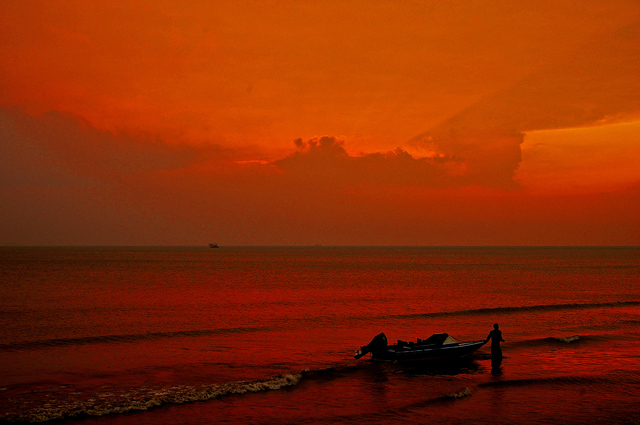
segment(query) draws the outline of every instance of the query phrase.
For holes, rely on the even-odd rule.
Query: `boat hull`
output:
[[[450,344],[417,346],[411,347],[403,347],[395,345],[390,346],[385,350],[372,352],[372,359],[382,361],[411,362],[434,361],[444,361],[460,359],[470,356],[481,347],[485,344],[485,341],[475,341],[471,342],[458,342]]]

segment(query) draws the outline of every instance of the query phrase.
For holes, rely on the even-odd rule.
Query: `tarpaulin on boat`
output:
[[[434,334],[422,342],[424,344],[434,344],[441,345],[445,344],[456,343],[457,341],[447,333],[441,333],[437,334]]]

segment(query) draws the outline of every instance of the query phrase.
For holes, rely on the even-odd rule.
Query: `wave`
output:
[[[100,416],[146,410],[168,404],[179,404],[216,399],[224,396],[277,390],[298,384],[302,378],[302,374],[286,374],[257,381],[240,381],[198,386],[178,386],[156,389],[149,389],[145,387],[134,389],[127,389],[125,394],[103,393],[88,399],[69,399],[55,403],[50,402],[44,406],[26,409],[18,409],[14,412],[9,412],[0,416],[0,422],[23,422],[32,423],[92,416]]]
[[[369,369],[372,366],[337,364],[332,366],[276,376],[254,381],[239,381],[193,386],[183,385],[155,388],[142,387],[90,394],[71,395],[57,400],[49,398],[46,405],[36,406],[31,405],[17,406],[11,411],[0,414],[0,423],[31,423],[84,418],[143,411],[167,405],[181,404],[212,400],[227,396],[273,391],[296,386],[303,380],[320,381],[327,379],[341,379],[343,375]],[[389,418],[396,418],[416,409],[446,405],[474,396],[477,392],[494,388],[501,388],[558,385],[593,385],[619,383],[621,379],[634,383],[640,383],[640,373],[625,371],[613,371],[605,375],[585,376],[565,376],[534,378],[512,379],[479,383],[469,383],[452,392],[412,402],[377,412],[340,415],[330,417],[324,422],[341,423],[353,421],[362,422],[367,421],[384,422]],[[317,423],[319,418],[306,418],[295,423]]]
[[[236,333],[248,333],[269,330],[265,327],[244,327],[240,328],[189,330],[167,332],[153,332],[134,334],[127,334],[105,335],[69,338],[60,338],[12,343],[6,344],[0,344],[0,352],[48,349],[46,348],[77,346],[95,344],[132,343],[142,341],[187,337],[198,337]],[[624,301],[620,302],[573,304],[551,304],[527,306],[485,308],[443,312],[418,313],[386,316],[385,317],[408,319],[406,318],[419,318],[461,316],[488,315],[504,314],[526,312],[536,312],[606,308],[621,308],[633,306],[640,306],[640,301]]]
[[[574,336],[564,337],[552,337],[552,339],[559,342],[570,343],[580,341],[580,336],[578,335],[572,335]]]
[[[607,334],[605,335],[580,335],[558,336],[553,336],[540,338],[528,339],[504,343],[503,346],[514,348],[525,348],[545,346],[564,346],[602,342],[607,343],[614,341],[626,341],[635,340],[635,337],[622,334]]]
[[[575,310],[606,308],[621,308],[635,306],[640,306],[640,301],[622,301],[620,302],[592,303],[585,303],[579,304],[575,303],[559,304],[547,304],[527,306],[503,307],[474,309],[443,312],[418,313],[399,315],[395,315],[389,316],[395,318],[411,318],[434,317],[461,316],[490,315],[529,312],[543,312],[552,311]]]
[[[47,399],[47,404],[37,406],[27,403],[23,406],[15,405],[13,409],[0,414],[0,423],[35,423],[128,413],[134,413],[164,406],[214,400],[227,396],[273,391],[296,386],[303,380],[319,383],[326,380],[339,379],[350,374],[368,370],[372,367],[384,367],[388,365],[370,364],[344,364],[340,363],[322,368],[304,370],[297,373],[290,373],[254,381],[239,381],[195,386],[183,385],[155,388],[144,387],[128,388],[120,390],[97,388],[95,393],[89,394],[61,392]],[[386,411],[364,415],[381,421],[388,416],[394,416],[414,407],[453,402],[473,395],[472,387],[466,386],[457,391]],[[363,418],[362,414],[341,416],[338,418]]]
[[[447,397],[453,399],[457,399],[467,397],[472,395],[472,391],[470,387],[466,387],[464,390],[454,393],[452,393],[446,396]]]
[[[573,336],[559,337],[547,337],[543,338],[527,339],[518,341],[510,342],[508,346],[514,348],[519,347],[535,347],[551,345],[564,344],[568,344],[580,342],[584,342],[588,340],[594,340],[598,338],[590,337],[582,335],[571,335]],[[507,346],[506,342],[503,346]]]
[[[558,377],[540,378],[532,378],[514,379],[489,382],[478,384],[478,388],[505,387],[518,387],[538,385],[589,385],[601,383],[619,382],[619,377],[603,376],[556,376]]]
[[[152,332],[136,334],[105,335],[97,336],[69,338],[62,338],[32,341],[27,341],[9,344],[0,344],[0,352],[35,350],[59,347],[77,346],[95,344],[130,343],[145,341],[186,337],[198,337],[239,333],[247,333],[263,331],[267,329],[263,327],[242,327],[240,328],[208,329],[202,330],[190,330],[166,332]]]

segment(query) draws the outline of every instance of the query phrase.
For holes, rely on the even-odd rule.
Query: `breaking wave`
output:
[[[444,312],[440,312],[418,313],[402,315],[396,315],[390,316],[396,318],[409,318],[432,317],[463,316],[488,315],[528,312],[543,312],[552,311],[575,310],[605,308],[619,308],[635,306],[640,306],[640,301],[623,301],[621,302],[595,303],[572,304],[547,304],[527,306],[487,308],[474,309]]]
[[[575,342],[580,340],[580,336],[578,335],[573,335],[575,336],[563,337],[555,337],[553,338],[554,340],[559,342],[570,343]]]
[[[306,369],[298,373],[290,373],[254,381],[240,381],[202,385],[179,385],[155,388],[147,387],[138,387],[115,390],[108,387],[97,388],[96,392],[86,393],[59,391],[43,405],[35,406],[28,401],[22,405],[14,404],[11,410],[0,414],[0,423],[35,423],[137,412],[144,411],[166,405],[189,403],[214,400],[226,396],[273,391],[296,386],[303,380],[321,382],[327,380],[340,379],[346,375],[366,371],[373,365],[352,364],[336,364],[328,367],[313,369]],[[472,396],[472,388],[468,386],[458,391],[386,411],[364,415],[380,419],[411,408],[449,402]],[[351,415],[347,415],[340,418],[349,418]],[[359,414],[352,417],[363,417]]]
[[[526,339],[507,343],[503,345],[513,348],[520,347],[528,348],[526,347],[554,346],[571,345],[587,343],[599,343],[603,342],[608,343],[614,341],[624,341],[633,340],[633,337],[626,335],[621,335],[609,334],[607,335],[581,335],[559,336],[553,336],[541,338]]]
[[[157,389],[151,389],[146,387],[134,388],[119,393],[107,392],[97,394],[90,398],[83,399],[70,397],[57,402],[34,408],[25,406],[17,406],[14,411],[3,414],[0,418],[0,422],[22,422],[33,423],[64,419],[92,416],[99,416],[145,410],[168,404],[179,404],[216,399],[224,396],[276,390],[297,385],[302,378],[302,374],[286,374],[263,380],[255,381],[242,381],[217,384],[194,386],[183,385]]]
[[[450,394],[447,396],[448,398],[457,399],[467,397],[472,395],[472,392],[470,388],[468,387],[467,386],[464,390],[454,393]]]
[[[239,333],[246,333],[262,331],[266,329],[261,327],[246,327],[244,328],[235,328],[200,330],[190,330],[167,332],[154,332],[135,334],[108,335],[72,338],[63,338],[21,342],[10,344],[0,344],[0,352],[45,349],[55,347],[79,346],[83,345],[96,344],[131,343],[142,341],[177,338],[184,337],[198,337]]]

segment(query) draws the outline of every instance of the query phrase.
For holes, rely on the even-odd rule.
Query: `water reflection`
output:
[[[479,363],[473,359],[461,359],[454,361],[448,361],[428,363],[402,364],[397,364],[397,369],[395,371],[409,375],[444,375],[453,376],[461,374],[475,374],[479,372],[483,369]]]
[[[502,365],[503,356],[493,356],[491,360],[491,374],[494,376],[502,376],[503,372]]]

